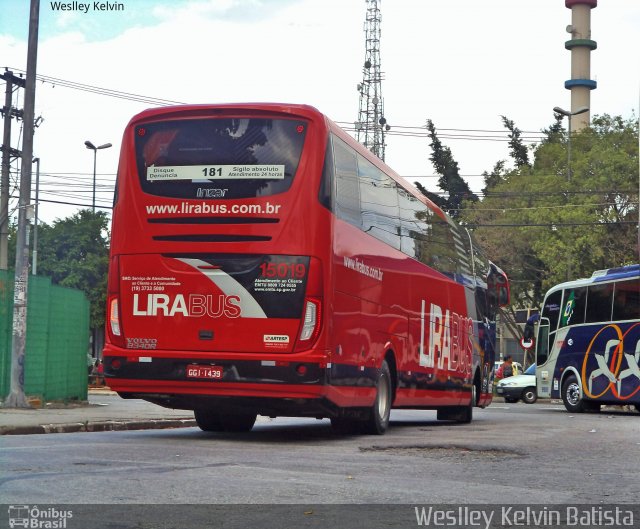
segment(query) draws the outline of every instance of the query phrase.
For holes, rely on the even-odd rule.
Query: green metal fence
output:
[[[25,395],[39,397],[44,400],[86,399],[88,386],[87,365],[87,354],[89,343],[89,303],[84,293],[78,290],[52,285],[48,277],[30,276],[28,290],[27,327],[25,359]],[[13,272],[0,271],[0,398],[4,398],[10,390],[11,354],[13,299]]]

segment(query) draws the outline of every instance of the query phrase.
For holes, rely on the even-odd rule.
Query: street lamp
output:
[[[96,166],[97,150],[104,149],[112,147],[111,143],[104,144],[97,147],[91,142],[87,140],[84,143],[87,149],[93,150],[94,154],[93,180],[93,189],[92,210],[95,214],[96,192]]]
[[[568,111],[556,106],[552,110],[558,114],[568,117],[568,127],[567,154],[568,158],[567,167],[567,180],[570,181],[571,179],[571,132],[572,116],[584,113],[589,111],[589,107],[579,107],[576,111],[572,112]]]

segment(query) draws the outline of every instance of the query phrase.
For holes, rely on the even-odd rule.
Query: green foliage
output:
[[[430,159],[433,164],[436,171],[440,176],[438,183],[439,188],[446,194],[446,198],[442,198],[438,203],[444,209],[453,217],[458,217],[460,209],[464,200],[469,200],[473,201],[477,200],[477,196],[472,193],[466,181],[460,176],[458,163],[455,160],[449,147],[443,146],[437,135],[433,122],[429,119],[427,122],[427,127],[431,141],[430,145],[432,149],[432,153]]]
[[[447,203],[446,199],[437,194],[431,192],[426,189],[423,185],[416,181],[414,183],[416,187],[419,191],[433,202],[442,209],[447,209]]]
[[[548,135],[534,150],[535,160],[531,168],[522,166],[502,174],[495,168],[493,176],[485,175],[486,197],[481,202],[467,203],[462,218],[474,231],[488,255],[508,273],[512,281],[513,300],[519,307],[539,306],[545,291],[551,286],[565,280],[589,276],[595,270],[637,262],[638,180],[638,120],[603,115],[594,117],[591,127],[573,135],[571,141],[571,176],[567,170],[568,157],[566,133],[556,124],[544,132]]]
[[[510,139],[509,143],[511,156],[514,159],[515,165],[519,168],[530,165],[529,160],[527,147],[522,143],[521,136],[521,131],[515,125],[514,121],[507,119],[505,116],[501,116],[504,125],[510,132]]]
[[[485,194],[491,189],[498,185],[505,177],[507,172],[505,168],[506,163],[505,160],[500,160],[495,164],[493,169],[491,173],[483,172],[482,176],[484,177],[485,186],[483,190],[483,194]]]
[[[108,218],[104,212],[95,212],[85,209],[68,218],[54,221],[52,225],[43,224],[38,226],[38,275],[48,275],[54,284],[82,290],[88,296],[91,306],[91,328],[103,327],[105,314],[107,280],[109,257]]]

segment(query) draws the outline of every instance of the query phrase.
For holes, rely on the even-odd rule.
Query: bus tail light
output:
[[[124,347],[124,340],[121,323],[119,301],[120,286],[119,261],[118,256],[112,258],[110,263],[108,277],[107,312],[107,334],[110,342],[115,345],[120,347]]]
[[[301,328],[295,350],[298,351],[309,348],[314,342],[318,336],[321,328],[322,306],[320,299],[309,297],[305,299],[304,310]]]
[[[119,307],[119,301],[118,296],[110,295],[108,298],[107,310],[108,314],[107,315],[108,323],[107,328],[109,341],[113,344],[120,347],[124,347],[124,339],[122,331],[121,321]]]
[[[119,298],[115,297],[110,300],[109,313],[109,318],[110,328],[112,335],[120,337],[121,335],[120,323],[119,318],[118,299]]]
[[[322,267],[321,261],[314,257],[310,258],[308,277],[307,276],[306,294],[303,309],[300,331],[294,350],[296,352],[310,348],[319,336],[322,322],[322,300],[323,290]]]

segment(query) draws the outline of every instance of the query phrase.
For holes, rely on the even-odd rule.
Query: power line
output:
[[[60,86],[86,92],[122,99],[150,104],[160,106],[175,105],[186,104],[183,102],[158,98],[111,89],[80,83],[41,74],[36,74],[36,80],[56,86]],[[9,68],[17,72],[26,74],[26,71],[16,68]]]
[[[48,83],[54,86],[59,86],[104,96],[145,103],[157,106],[180,105],[186,104],[185,102],[159,98],[91,85],[40,74],[36,74],[36,79],[44,83]],[[493,136],[493,134],[509,134],[504,130],[443,128],[438,129],[440,137],[447,139],[463,139],[475,141],[509,141],[510,137]],[[404,137],[429,137],[426,126],[395,125],[389,130],[384,133]],[[529,142],[541,141],[548,136],[540,131],[520,131],[526,135],[520,138],[524,141]],[[334,121],[346,130],[353,132],[358,132],[354,123],[345,121]],[[18,68],[9,68],[23,74],[27,72]],[[401,130],[396,132],[396,128]]]
[[[39,198],[39,202],[43,202],[50,203],[65,205],[78,206],[87,208],[91,208],[92,204],[79,203],[63,201],[59,201]],[[107,209],[112,210],[114,206],[103,206],[96,203],[94,207],[101,209]]]
[[[607,203],[591,204],[569,204],[549,206],[536,206],[515,208],[511,207],[507,208],[484,208],[474,211],[483,212],[504,212],[547,209],[558,209],[580,207],[594,207],[592,208],[600,207],[615,206],[618,204],[611,202]],[[455,211],[459,212],[464,211],[469,211],[471,210],[459,209],[448,211]]]
[[[541,227],[551,229],[562,227],[589,226],[606,227],[620,225],[637,225],[639,221],[616,221],[614,222],[605,222],[563,223],[544,223],[522,224],[513,223],[503,224],[474,224],[468,226],[473,228],[478,227],[487,227],[491,228],[498,227],[521,227],[525,228],[532,227]]]

